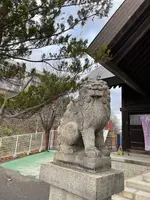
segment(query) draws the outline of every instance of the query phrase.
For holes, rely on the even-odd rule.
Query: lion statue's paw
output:
[[[72,146],[62,145],[60,147],[60,151],[66,154],[73,154],[74,152],[74,150]]]
[[[95,147],[91,148],[85,150],[85,154],[89,157],[97,157],[101,156],[101,152]]]
[[[104,156],[109,157],[110,156],[110,152],[105,148],[104,147],[101,151],[101,154]]]

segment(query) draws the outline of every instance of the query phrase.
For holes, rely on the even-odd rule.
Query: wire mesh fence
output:
[[[16,157],[21,154],[25,154],[29,155],[31,153],[37,152],[41,152],[42,150],[46,150],[46,138],[44,133],[42,132],[37,132],[39,133],[34,133],[19,135],[10,136],[6,137],[0,137],[0,159],[4,157]],[[49,143],[48,150],[56,150],[57,148],[57,130],[51,130],[50,132],[49,139]],[[105,143],[107,147],[110,151],[113,151],[116,146],[116,137],[108,136],[105,139]]]
[[[44,148],[44,133],[40,132],[36,133],[34,133],[19,135],[10,136],[6,137],[1,137],[0,140],[0,158],[5,157],[6,157],[10,156],[15,157],[19,154],[24,153],[30,154],[33,151],[37,151],[41,152]]]

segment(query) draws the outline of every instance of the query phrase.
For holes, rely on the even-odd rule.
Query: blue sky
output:
[[[101,19],[95,19],[94,21],[90,20],[88,22],[82,30],[79,30],[79,27],[74,30],[73,33],[75,36],[82,37],[86,39],[88,39],[90,45],[91,42],[105,25],[109,19],[123,2],[125,0],[114,0],[113,5],[109,13],[109,16]],[[111,102],[112,114],[117,116],[120,120],[121,118],[120,108],[121,106],[121,88],[111,89]],[[31,58],[35,60],[40,58],[38,57],[40,57],[42,53],[44,53],[48,51],[48,47],[46,48],[41,49],[33,51]],[[42,66],[41,64],[37,64],[36,62],[35,66],[32,62],[32,64],[28,64],[28,68],[36,67],[37,68],[40,70]]]

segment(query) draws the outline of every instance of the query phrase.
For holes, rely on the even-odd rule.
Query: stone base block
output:
[[[50,190],[49,200],[86,200],[84,199],[83,198],[70,193],[62,189],[52,186],[51,185]]]
[[[49,200],[85,200],[87,199],[78,196],[74,194],[70,193],[65,190],[52,186],[50,188],[50,193]],[[111,196],[110,198],[104,199],[107,200],[111,200]]]
[[[66,154],[59,152],[58,151],[55,155],[54,160],[56,162],[61,162],[63,164],[68,165],[69,163],[70,167],[75,168],[79,167],[83,168],[87,170],[92,170],[92,172],[97,171],[106,171],[110,169],[111,167],[111,158],[109,157],[87,157],[84,152],[77,153],[71,154]]]
[[[92,173],[91,172],[78,169],[74,169],[67,167],[62,166],[58,164],[52,163],[45,163],[41,165],[40,178],[41,180],[50,184],[50,199],[48,200],[110,200],[112,195],[120,192],[124,190],[124,178],[123,173],[112,169],[104,172]]]

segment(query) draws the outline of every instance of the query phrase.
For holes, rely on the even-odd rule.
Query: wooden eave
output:
[[[105,81],[106,81],[110,89],[112,88],[116,88],[118,86],[119,87],[123,86],[121,85],[125,83],[124,82],[116,76],[112,76],[114,77],[111,77],[103,79]]]
[[[111,51],[111,58],[104,62],[99,61],[102,65],[119,78],[125,83],[135,90],[139,92],[144,95],[150,95],[149,82],[150,84],[150,0],[125,0],[124,2],[112,17],[93,41],[90,45],[88,49],[88,53],[93,57],[95,56],[95,52],[97,48],[106,44]]]

